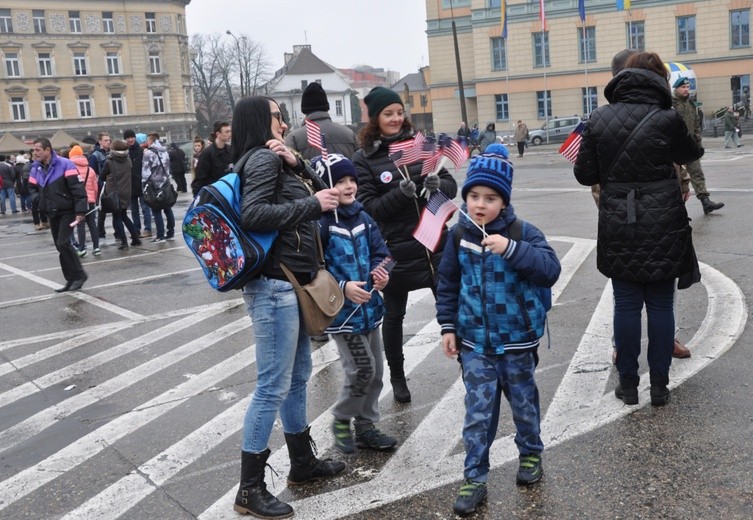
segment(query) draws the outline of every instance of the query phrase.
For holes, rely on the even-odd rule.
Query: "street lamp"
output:
[[[244,79],[243,70],[243,63],[241,53],[240,44],[238,39],[230,30],[226,30],[226,34],[230,35],[235,41],[238,55],[239,66],[240,88],[241,98],[245,98],[246,96]]]

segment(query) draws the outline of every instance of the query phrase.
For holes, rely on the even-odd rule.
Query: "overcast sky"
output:
[[[229,28],[237,38],[244,34],[263,45],[276,70],[283,65],[283,53],[293,51],[293,45],[308,44],[319,58],[338,68],[348,68],[358,64],[399,71],[401,76],[417,71],[418,67],[428,64],[425,2],[421,0],[192,0],[186,10],[188,33],[225,33]]]

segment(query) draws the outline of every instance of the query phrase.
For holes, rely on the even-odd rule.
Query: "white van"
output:
[[[540,128],[529,132],[529,139],[532,144],[537,146],[547,142],[547,133],[548,135],[549,143],[557,143],[564,142],[572,131],[573,131],[582,120],[577,116],[572,116],[568,117],[556,117],[551,119]]]

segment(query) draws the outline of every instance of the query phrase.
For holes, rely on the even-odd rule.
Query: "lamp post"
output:
[[[239,68],[240,90],[241,98],[245,98],[247,94],[245,91],[245,87],[243,69],[243,61],[241,56],[241,52],[239,40],[230,30],[226,30],[226,34],[230,35],[235,41],[238,55]]]

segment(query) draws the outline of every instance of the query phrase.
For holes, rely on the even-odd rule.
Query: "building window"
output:
[[[501,0],[487,0],[487,4],[489,8],[501,7]]]
[[[69,11],[69,24],[71,33],[82,33],[81,26],[80,11]]]
[[[696,20],[695,16],[677,17],[678,39],[678,53],[688,53],[696,51]]]
[[[92,105],[91,99],[89,95],[79,95],[78,100],[79,117],[84,118],[89,118],[93,116]]]
[[[156,17],[156,13],[152,12],[145,13],[146,31],[148,33],[157,33]]]
[[[641,21],[631,22],[626,24],[627,44],[627,48],[632,49],[641,50],[641,51],[645,50],[645,22]]]
[[[42,34],[46,33],[46,25],[45,10],[33,10],[33,18],[34,32],[37,34]]]
[[[108,75],[119,75],[120,71],[119,56],[117,52],[107,52],[106,57],[106,61],[107,71]]]
[[[509,120],[509,115],[508,94],[496,94],[495,98],[496,120]]]
[[[18,53],[5,53],[6,72],[8,77],[20,77],[21,75],[20,63]]]
[[[536,91],[537,105],[537,112],[538,118],[542,119],[546,119],[551,118],[552,114],[551,91],[547,90],[547,91]]]
[[[308,85],[308,81],[306,80],[301,80],[301,89],[304,90],[306,89]]]
[[[442,9],[447,9],[463,7],[471,7],[471,0],[442,0]]]
[[[50,119],[58,119],[58,105],[56,96],[44,96],[43,100],[44,118],[49,120]]]
[[[13,33],[13,28],[11,14],[11,10],[6,8],[2,8],[4,9],[0,9],[0,33]]]
[[[153,107],[153,113],[158,114],[165,113],[165,109],[163,93],[162,91],[154,91],[152,95]]]
[[[40,76],[45,77],[49,77],[53,75],[51,53],[38,53],[39,72]]]
[[[595,27],[586,27],[585,31],[582,29],[578,29],[579,53],[579,63],[585,63],[596,62],[596,42]]]
[[[113,12],[102,12],[103,33],[114,33],[114,25]]]
[[[343,107],[342,100],[335,100],[335,112],[337,116],[342,116],[343,114]]]
[[[499,71],[506,70],[505,42],[505,38],[490,38],[492,65],[492,71]]]
[[[73,56],[74,75],[79,76],[83,76],[87,75],[87,65],[86,54],[82,52],[75,52]]]
[[[12,117],[14,121],[24,121],[27,119],[26,114],[26,107],[24,99],[20,97],[12,97],[10,102]]]
[[[582,88],[583,109],[583,113],[588,117],[598,106],[597,87],[588,87],[586,88]]]
[[[750,47],[750,9],[743,10],[730,11],[730,22],[731,48],[737,48]]]
[[[550,66],[548,32],[541,32],[537,33],[533,33],[534,67],[546,67]]]
[[[125,104],[122,94],[118,93],[119,94],[111,94],[110,99],[111,108],[111,112],[113,116],[122,115],[126,114],[125,113],[124,103]]]
[[[161,65],[160,56],[158,51],[149,51],[149,66],[150,74],[161,74]]]
[[[184,20],[183,15],[179,14],[177,16],[177,25],[176,29],[179,34],[185,34],[184,25]]]

